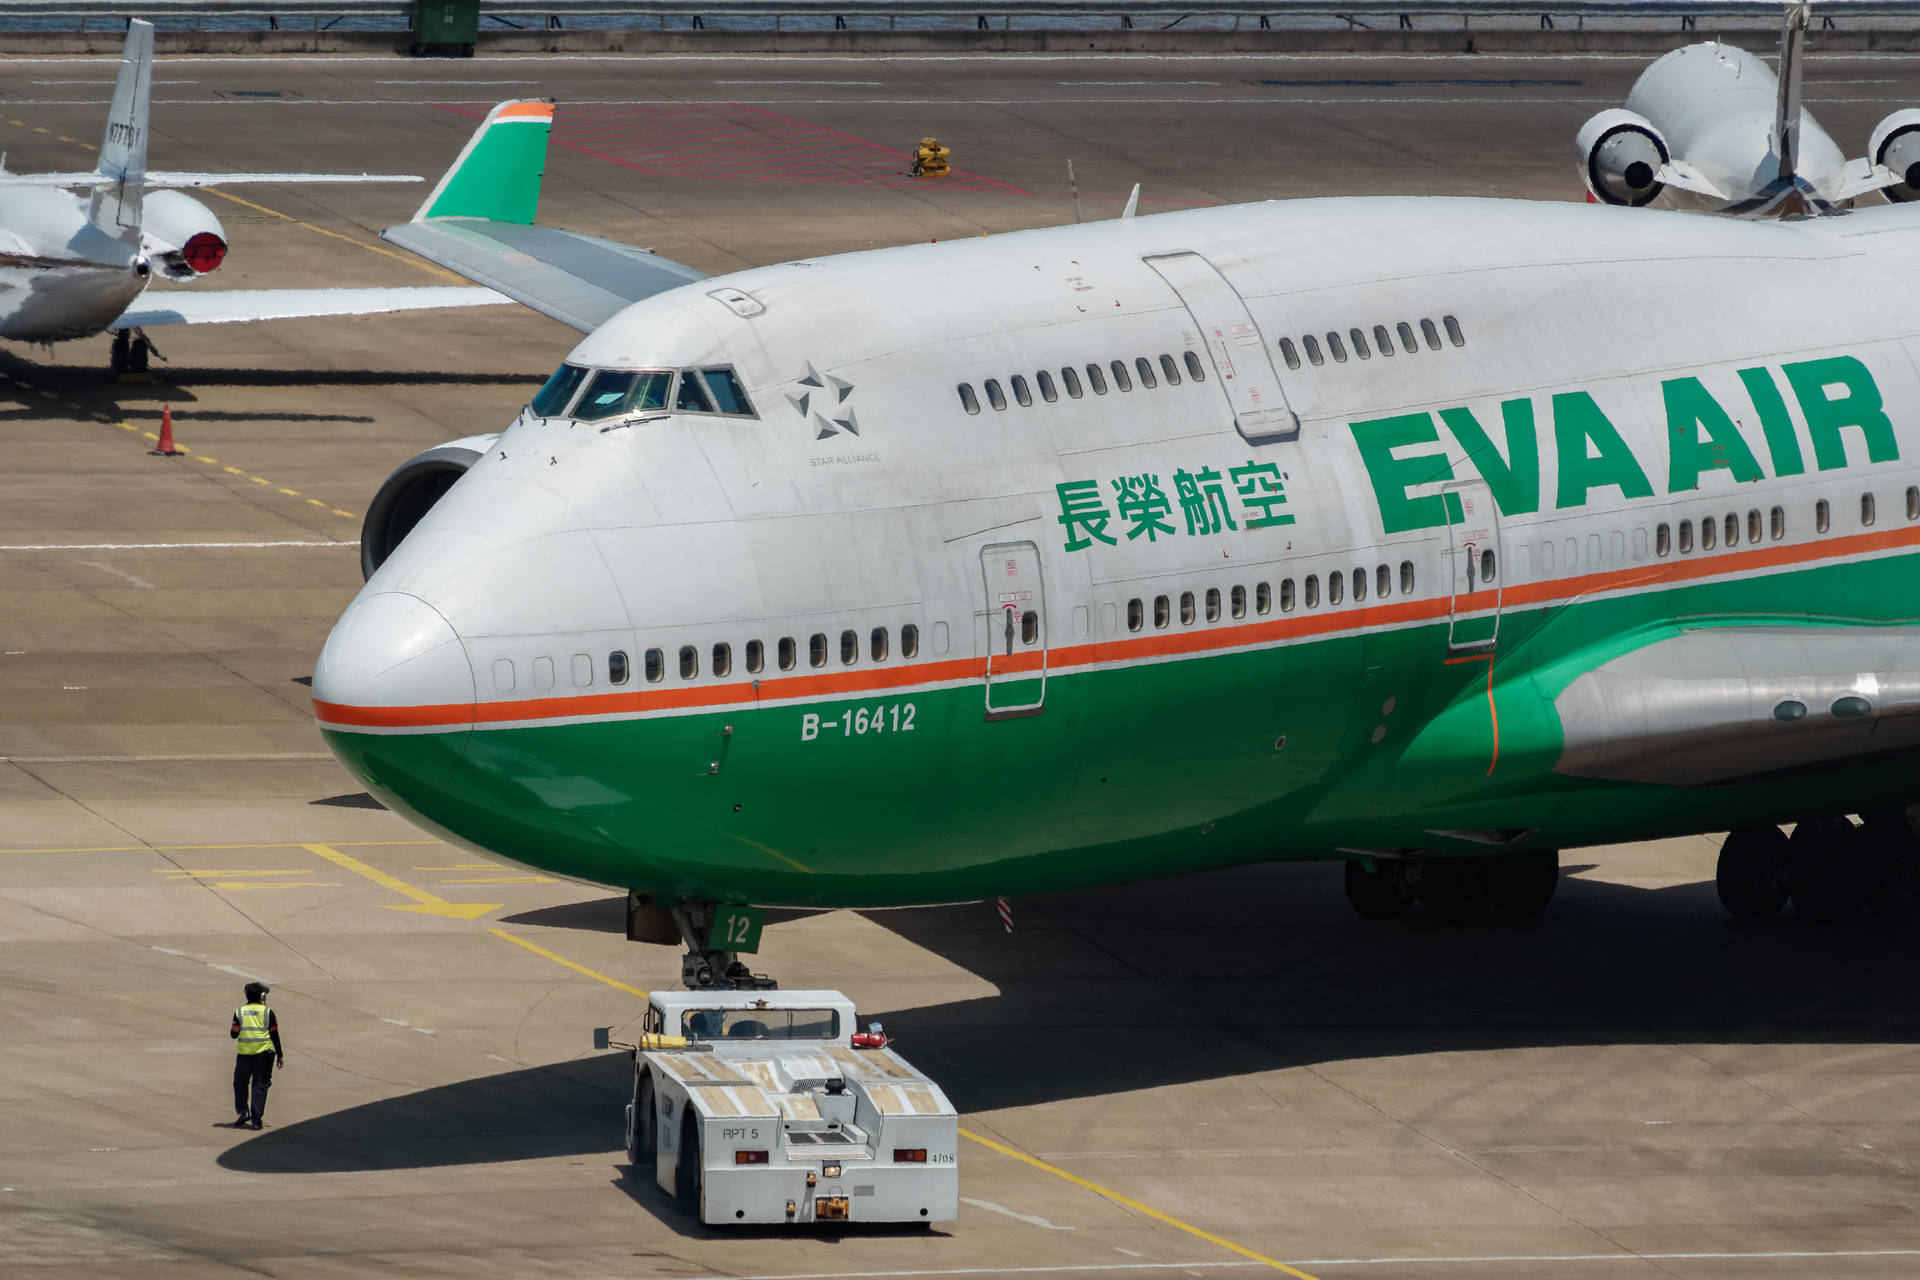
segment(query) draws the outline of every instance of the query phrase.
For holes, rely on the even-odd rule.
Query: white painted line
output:
[[[1149,86],[1156,87],[1181,86],[1216,86],[1219,82],[1207,80],[1063,80],[1058,82],[1062,86],[1103,87]]]
[[[0,552],[101,551],[225,549],[340,548],[359,548],[359,540],[337,541],[218,541],[196,542],[128,543],[46,544],[0,544]]]
[[[127,571],[114,566],[94,561],[80,561],[79,563],[119,577],[140,588],[149,589],[154,589],[154,584]]]
[[[529,79],[483,80],[465,80],[425,78],[426,79],[388,79],[376,80],[372,83],[384,85],[435,85],[488,86],[517,85],[537,83]]]
[[[758,85],[762,86],[789,85],[862,86],[878,86],[884,82],[876,80],[767,80],[745,79],[721,79],[713,82],[719,84]]]
[[[960,1202],[1006,1216],[1045,1229],[1060,1231],[1073,1231],[1079,1228],[1055,1224],[1040,1216],[1023,1213],[990,1201],[962,1196]]]
[[[193,754],[0,756],[0,762],[24,764],[210,762],[289,761],[317,761],[334,759],[331,753],[309,752],[305,753],[207,753]]]

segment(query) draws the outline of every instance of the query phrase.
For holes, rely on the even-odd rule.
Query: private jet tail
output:
[[[131,20],[95,173],[90,175],[91,199],[88,214],[93,225],[104,233],[137,248],[140,244],[143,197],[146,181],[146,164],[154,31],[149,22]]]
[[[650,251],[587,235],[534,225],[553,113],[552,100],[514,100],[494,106],[411,221],[383,230],[383,238],[576,329],[588,333],[635,301],[705,278],[703,273],[656,256]]]
[[[1810,9],[1807,3],[1790,3],[1785,10],[1779,58],[1777,104],[1773,131],[1774,149],[1778,159],[1777,179],[1793,183],[1798,174],[1800,123],[1802,114],[1801,95],[1801,70],[1803,49],[1810,18]]]

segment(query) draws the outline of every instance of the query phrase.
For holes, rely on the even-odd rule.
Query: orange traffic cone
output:
[[[182,456],[185,452],[175,446],[170,404],[163,404],[163,411],[157,447],[149,451],[151,456]]]

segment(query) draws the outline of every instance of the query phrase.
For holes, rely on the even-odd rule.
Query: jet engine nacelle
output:
[[[362,529],[361,554],[363,578],[370,578],[447,490],[490,449],[500,433],[467,437],[428,450],[406,461],[387,478],[370,501]]]
[[[171,280],[191,280],[215,270],[223,261],[228,245],[221,223],[208,208],[196,200],[175,190],[149,191],[144,195],[142,217],[142,249],[155,271]]]
[[[1894,112],[1881,121],[1871,135],[1867,154],[1874,164],[1884,166],[1901,179],[1897,184],[1882,188],[1882,193],[1891,201],[1902,202],[1920,199],[1920,108],[1908,108]]]
[[[1586,174],[1589,190],[1600,200],[1610,204],[1637,207],[1646,205],[1660,194],[1664,186],[1657,176],[1672,154],[1662,133],[1646,117],[1626,109],[1616,108],[1602,111],[1587,121],[1576,135],[1576,149]]]

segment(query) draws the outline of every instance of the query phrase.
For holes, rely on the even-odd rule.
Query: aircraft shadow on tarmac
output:
[[[916,1007],[861,1010],[862,1018],[881,1018],[911,1061],[942,1083],[962,1112],[984,1112],[1351,1059],[1538,1046],[1688,1043],[1912,1043],[1920,1040],[1910,983],[1920,958],[1920,921],[1864,918],[1841,930],[1812,927],[1787,917],[1754,925],[1725,919],[1709,882],[1640,889],[1570,876],[1542,919],[1455,928],[1415,914],[1401,921],[1363,921],[1347,911],[1334,868],[1275,864],[1015,903],[1016,933],[1004,933],[990,905],[870,912],[867,918],[994,985],[998,995]],[[260,1173],[427,1167],[536,1158],[617,1155],[632,1069],[625,1054],[610,1053],[423,1090],[276,1129],[224,1153],[222,1167]],[[523,912],[508,922],[620,932],[621,898]]]

